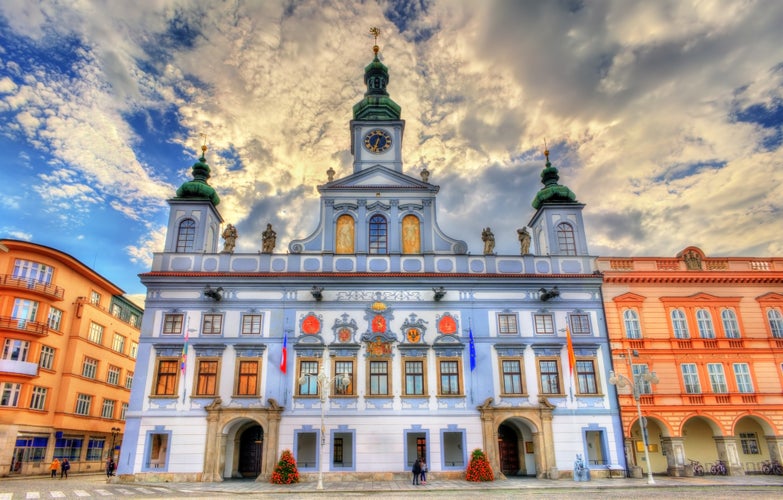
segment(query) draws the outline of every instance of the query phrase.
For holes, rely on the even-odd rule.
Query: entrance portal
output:
[[[261,426],[255,425],[245,430],[240,436],[238,472],[243,477],[257,477],[261,472],[263,436],[263,430]]]
[[[500,459],[500,466],[503,474],[512,476],[517,475],[520,471],[519,448],[519,443],[520,439],[518,433],[510,426],[503,424],[498,428],[498,444]]]

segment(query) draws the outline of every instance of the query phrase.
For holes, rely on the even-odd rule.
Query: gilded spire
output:
[[[401,107],[393,101],[389,96],[387,89],[389,78],[388,68],[379,60],[379,46],[377,45],[380,29],[372,26],[369,31],[374,38],[375,45],[373,47],[374,57],[372,62],[365,67],[364,81],[367,87],[364,98],[353,106],[354,120],[400,120]]]
[[[379,51],[378,40],[379,35],[380,37],[380,29],[377,27],[371,27],[369,30],[370,34],[374,36],[374,41],[373,52],[377,55]]]

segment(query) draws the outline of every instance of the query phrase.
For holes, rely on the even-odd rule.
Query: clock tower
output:
[[[402,172],[401,147],[405,121],[400,119],[401,107],[391,99],[386,89],[389,79],[388,69],[380,60],[378,55],[377,32],[373,32],[376,36],[376,44],[373,48],[375,58],[365,69],[364,79],[367,89],[362,100],[353,106],[353,119],[350,123],[351,135],[351,151],[354,158],[354,173],[358,172],[377,165],[381,165],[397,172]]]

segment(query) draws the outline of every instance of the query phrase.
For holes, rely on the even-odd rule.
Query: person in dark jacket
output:
[[[412,469],[413,479],[413,485],[419,485],[419,481],[421,473],[421,459],[417,458],[413,465]]]
[[[66,457],[61,463],[61,480],[64,476],[64,478],[68,478],[68,472],[70,468],[70,464],[68,459]]]

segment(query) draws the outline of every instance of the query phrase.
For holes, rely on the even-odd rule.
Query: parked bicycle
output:
[[[704,474],[704,468],[702,464],[697,460],[688,459],[693,470],[694,475],[697,476],[703,476]]]
[[[727,468],[723,460],[719,460],[711,467],[710,471],[712,475],[727,475]]]
[[[761,469],[764,475],[769,475],[774,474],[779,475],[783,475],[783,466],[776,460],[767,460],[762,462]]]

